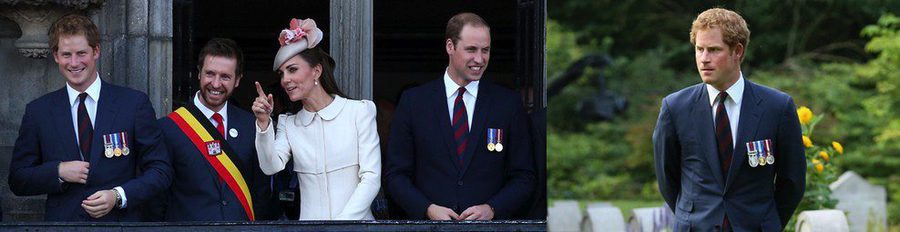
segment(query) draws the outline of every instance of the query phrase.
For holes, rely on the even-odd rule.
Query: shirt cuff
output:
[[[120,186],[118,186],[114,188],[120,195],[119,197],[121,198],[121,205],[118,207],[122,209],[123,209],[127,207],[127,198],[124,189]]]

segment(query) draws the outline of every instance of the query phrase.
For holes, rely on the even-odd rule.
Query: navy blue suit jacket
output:
[[[441,78],[404,92],[392,121],[388,155],[385,163],[387,188],[392,197],[412,219],[427,219],[426,212],[428,205],[434,204],[450,208],[458,214],[472,206],[486,203],[494,208],[496,218],[509,218],[525,204],[535,187],[531,139],[527,116],[518,95],[511,91],[483,80],[480,83],[467,147],[463,154],[464,165],[459,165],[451,128],[444,84]],[[487,150],[487,128],[501,128],[504,134],[503,144],[505,149],[501,152],[491,152]]]
[[[168,117],[162,117],[159,121],[171,157],[175,176],[169,195],[162,199],[168,198],[165,211],[165,221],[245,221],[249,220],[239,200],[226,184],[220,180],[218,174],[205,158],[206,154],[201,152],[172,120]],[[229,154],[231,159],[240,159],[240,162],[235,162],[241,172],[250,190],[256,218],[257,220],[266,219],[270,205],[271,194],[269,178],[262,171],[259,166],[255,144],[255,118],[252,114],[237,107],[232,103],[227,106],[228,127],[225,131],[226,141],[236,154]],[[228,135],[231,129],[238,131],[236,138]],[[201,116],[198,120],[210,121]]]
[[[736,141],[731,163],[726,177],[722,174],[708,93],[704,84],[697,84],[672,94],[663,99],[659,117],[653,136],[656,172],[659,187],[665,201],[675,212],[675,231],[711,231],[721,224],[726,213],[734,231],[781,231],[796,208],[804,193],[806,162],[801,137],[801,129],[793,100],[790,96],[777,90],[762,86],[745,79],[745,86],[738,125]],[[775,160],[774,165],[751,167],[748,162],[746,143],[771,138]]]
[[[45,220],[50,221],[136,221],[140,219],[140,208],[151,196],[168,188],[171,182],[171,168],[168,155],[156,123],[154,110],[146,94],[106,82],[102,82],[95,120],[94,131],[89,159],[90,167],[86,184],[59,183],[58,168],[60,162],[80,160],[71,113],[71,107],[65,87],[45,95],[29,103],[24,114],[10,165],[9,186],[16,195],[34,195],[47,194]],[[98,219],[91,218],[81,206],[81,202],[96,191],[110,189],[121,185],[127,198],[127,209],[114,209],[108,214]],[[125,131],[131,155],[108,158],[104,156],[103,135]]]

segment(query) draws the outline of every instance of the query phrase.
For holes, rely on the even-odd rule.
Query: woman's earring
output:
[[[318,81],[316,79],[314,82],[315,85],[318,85]]]

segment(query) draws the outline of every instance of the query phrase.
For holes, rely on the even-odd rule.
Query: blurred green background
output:
[[[889,223],[893,231],[900,231],[900,118],[900,20],[900,1],[831,1],[827,0],[773,1],[737,1],[717,2],[649,0],[645,1],[575,0],[548,1],[547,44],[548,81],[552,84],[576,61],[587,55],[606,54],[611,62],[603,68],[590,68],[548,101],[548,195],[551,200],[567,199],[626,202],[624,210],[632,206],[663,205],[655,180],[651,137],[658,114],[660,100],[669,93],[699,82],[688,34],[694,17],[705,9],[722,7],[736,11],[746,19],[751,32],[750,41],[742,68],[745,77],[755,82],[779,89],[793,96],[798,106],[807,106],[824,119],[818,124],[813,142],[822,146],[830,146],[831,141],[841,141],[846,152],[832,157],[837,174],[852,169],[874,183],[887,187]],[[582,101],[598,94],[598,83],[603,83],[608,91],[627,100],[628,107],[610,120],[601,121],[582,116],[585,106]],[[606,82],[596,81],[602,75]]]

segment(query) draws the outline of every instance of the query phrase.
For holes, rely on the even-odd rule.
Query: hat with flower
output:
[[[290,20],[290,27],[281,31],[278,40],[281,46],[276,55],[274,60],[273,71],[276,71],[282,64],[295,55],[307,49],[311,49],[321,42],[324,34],[316,25],[315,21],[311,19],[305,19],[303,20],[295,19]]]

